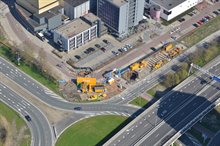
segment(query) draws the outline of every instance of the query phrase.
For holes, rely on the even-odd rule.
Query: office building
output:
[[[54,42],[60,46],[63,50],[69,52],[67,51],[73,50],[92,40],[101,35],[102,28],[102,24],[100,19],[98,17],[91,13],[89,13],[83,16],[84,17],[77,18],[68,23],[61,26],[54,30],[54,39],[53,37]]]
[[[144,0],[98,0],[98,9],[97,14],[101,19],[107,26],[108,27],[110,32],[120,38],[124,38],[128,36],[133,31],[134,27],[138,25],[139,21],[141,21],[143,18],[144,4]]]

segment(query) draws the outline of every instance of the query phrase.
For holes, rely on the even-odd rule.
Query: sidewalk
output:
[[[100,78],[101,78],[103,73],[107,70],[110,70],[116,68],[122,68],[136,61],[140,58],[148,54],[153,51],[149,48],[154,46],[163,45],[159,43],[161,42],[168,41],[172,40],[170,35],[169,32],[165,32],[165,34],[164,34],[159,37],[157,37],[147,42],[143,45],[138,48],[133,49],[131,52],[132,53],[127,54],[124,56],[118,59],[107,65],[101,69],[94,72],[94,76],[99,79]],[[195,28],[191,25],[201,19],[205,16],[211,13],[212,13],[213,10],[218,8],[220,7],[220,3],[219,2],[214,5],[210,5],[210,6],[204,9],[200,13],[188,20],[187,20],[179,25],[180,29],[181,36],[186,33]],[[175,35],[174,33],[173,35]],[[178,35],[177,33],[176,35]],[[180,38],[180,35],[179,36]]]

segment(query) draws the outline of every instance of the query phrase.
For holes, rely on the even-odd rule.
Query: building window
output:
[[[170,11],[163,10],[163,13],[167,15],[169,15],[173,12],[172,11],[168,12]]]

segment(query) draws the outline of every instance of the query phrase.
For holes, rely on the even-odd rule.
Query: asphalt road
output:
[[[145,141],[141,141],[144,143],[139,143],[137,144],[150,145],[154,145],[166,136],[169,131],[173,128],[177,128],[184,125],[179,120],[183,117],[190,114],[200,103],[204,103],[209,97],[211,98],[214,92],[220,89],[215,89],[215,87],[211,86],[209,88],[209,84],[201,84],[201,78],[205,78],[210,81],[206,76],[197,76],[199,77],[188,79],[190,81],[185,83],[185,85],[180,85],[178,86],[161,100],[156,103],[139,116],[135,121],[124,128],[115,136],[106,143],[106,145],[133,145],[137,142],[143,137],[147,135],[149,138]],[[215,74],[220,73],[220,64],[217,64],[209,71]],[[196,94],[202,95],[198,99]],[[176,127],[175,123],[176,124],[180,124],[180,126]],[[202,111],[199,108],[198,111]],[[156,126],[159,125],[159,129],[158,126]],[[191,118],[194,116],[190,117]]]
[[[22,97],[17,94],[6,86],[4,85],[0,82],[0,100],[6,104],[20,114],[23,119],[27,121],[26,122],[31,131],[32,137],[32,145],[35,146],[52,146],[53,144],[53,132],[51,127],[48,121],[41,111],[36,107]],[[29,115],[31,119],[32,120],[28,122],[25,118],[26,115]]]
[[[68,102],[57,95],[56,95],[49,90],[45,87],[42,86],[31,78],[19,70],[14,66],[2,58],[0,58],[0,72],[1,72],[16,83],[34,95],[39,99],[45,103],[56,108],[58,108],[66,110],[74,110],[75,107],[81,107],[81,111],[77,110],[74,111],[81,112],[87,112],[112,111],[120,113],[124,113],[130,115],[131,115],[136,112],[139,109],[134,107],[123,105],[119,105],[103,103],[82,103],[84,104],[76,103],[72,103]]]

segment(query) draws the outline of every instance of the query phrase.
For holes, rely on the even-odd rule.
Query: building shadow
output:
[[[212,110],[215,106],[214,102],[220,98],[220,93],[218,93],[220,89],[220,84],[216,82],[212,84],[210,79],[197,76],[195,84],[190,85],[186,85],[180,88],[180,91],[174,89],[170,91],[166,94],[159,100],[157,105],[153,105],[153,113],[152,108],[147,111],[152,112],[145,115],[141,114],[149,105],[146,103],[145,107],[138,110],[129,118],[110,133],[106,137],[100,141],[97,145],[102,145],[118,132],[121,129],[136,117],[140,115],[138,124],[141,120],[142,125],[149,124],[146,128],[143,128],[139,131],[135,133],[137,135],[137,139],[127,138],[127,140],[131,140],[131,144],[134,145],[138,141],[144,137],[150,131],[155,128],[156,130],[152,133],[143,141],[142,145],[157,145],[159,146],[164,144],[179,132],[179,133],[183,134],[189,129],[196,123],[201,120],[204,116]],[[130,131],[129,135],[133,135]],[[146,118],[146,121],[142,120]],[[121,144],[124,142],[121,140]],[[157,94],[162,94],[158,92]]]

